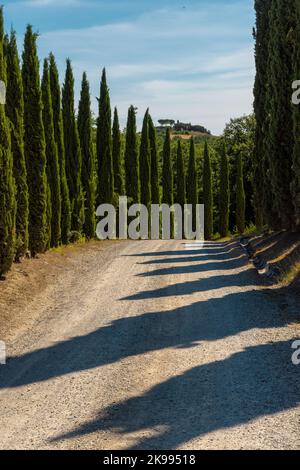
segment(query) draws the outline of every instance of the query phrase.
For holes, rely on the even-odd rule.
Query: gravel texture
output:
[[[28,307],[29,321],[6,337],[9,356],[7,365],[0,367],[0,449],[300,449],[300,367],[292,364],[292,342],[300,338],[299,317],[297,310],[282,288],[264,285],[237,244],[208,243],[201,249],[186,248],[183,241],[138,241],[109,245],[104,257],[101,251],[78,256],[78,262],[66,267]]]

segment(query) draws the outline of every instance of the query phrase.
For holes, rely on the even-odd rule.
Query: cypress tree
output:
[[[47,168],[47,175],[50,193],[51,213],[51,231],[50,246],[56,247],[60,244],[61,240],[61,191],[60,172],[57,147],[55,140],[54,130],[53,115],[49,70],[49,64],[47,59],[45,58],[42,82],[43,116],[43,120],[45,133]]]
[[[164,142],[163,151],[163,159],[162,182],[162,202],[172,207],[174,201],[173,188],[173,170],[171,156],[171,149],[170,130],[171,129],[167,128]]]
[[[187,179],[186,196],[187,204],[192,205],[192,210],[193,222],[192,227],[194,231],[196,228],[196,206],[198,202],[198,193],[197,176],[195,156],[195,146],[193,136],[190,140],[190,148],[189,159]]]
[[[184,219],[186,199],[186,183],[184,163],[181,142],[179,138],[177,146],[176,161],[176,185],[175,183],[176,191],[174,201],[177,204],[179,204],[182,210],[182,223],[183,235],[184,233]]]
[[[13,163],[11,149],[11,145],[9,125],[5,112],[4,105],[0,103],[0,278],[10,269],[13,261],[15,246],[15,232],[16,214],[15,191],[15,184],[13,176]],[[3,47],[4,34],[3,23],[3,7],[0,10],[0,80],[6,84],[5,62],[4,60]]]
[[[184,206],[186,203],[186,181],[184,163],[182,149],[181,142],[182,141],[178,140],[177,148],[176,167],[177,168],[176,175],[176,192],[175,203],[179,204],[182,208],[182,210],[184,210]]]
[[[51,92],[55,141],[57,146],[58,158],[60,169],[61,197],[61,239],[63,244],[67,244],[69,241],[69,236],[71,229],[71,212],[69,191],[66,174],[65,152],[64,143],[63,122],[61,106],[61,96],[58,71],[54,55],[51,53],[49,57],[50,86]]]
[[[291,86],[293,74],[293,68],[292,53],[293,49],[289,33],[295,28],[295,19],[292,13],[293,2],[286,2],[286,0],[273,0],[270,11],[270,26],[269,59],[268,69],[269,85],[266,105],[269,119],[268,135],[266,135],[267,151],[270,158],[270,171],[273,206],[279,217],[279,223],[282,228],[292,228],[294,220],[294,210],[290,188],[292,177],[292,157],[294,144],[291,96]],[[272,227],[277,228],[276,219],[272,216],[268,218]]]
[[[16,200],[17,204],[16,223],[16,251],[15,258],[17,262],[26,252],[28,248],[28,229],[29,207],[29,200],[27,180],[27,174],[24,150],[24,113],[23,90],[22,77],[17,47],[15,31],[11,31],[10,40],[7,47],[7,77],[6,100],[6,113],[10,122],[11,136],[11,149],[13,157],[13,173],[16,185]]]
[[[160,194],[159,181],[158,158],[157,151],[156,130],[152,119],[149,113],[148,117],[149,125],[150,155],[151,153],[151,192],[152,204],[160,204]]]
[[[95,221],[96,205],[96,182],[95,159],[92,138],[92,119],[91,110],[90,91],[86,73],[84,73],[82,80],[81,95],[79,104],[78,121],[78,128],[81,145],[82,161],[82,183],[85,196],[85,215],[84,232],[88,239],[94,238],[96,227]]]
[[[210,240],[213,235],[213,198],[212,177],[212,173],[210,156],[207,142],[205,142],[204,152],[203,173],[203,187],[204,211],[205,223],[204,230],[204,235],[206,240]]]
[[[293,105],[293,121],[294,137],[293,160],[293,176],[291,186],[293,200],[295,211],[295,224],[299,229],[300,223],[300,105]],[[300,46],[299,48],[300,40],[300,6],[299,2],[295,2],[295,12],[296,24],[294,36],[294,75],[293,80],[300,80]]]
[[[139,161],[140,165],[140,171],[141,193],[141,203],[145,205],[149,210],[151,203],[151,183],[150,160],[151,156],[150,151],[149,130],[148,126],[149,120],[149,110],[147,109],[144,117],[142,131],[140,147]]]
[[[99,104],[99,116],[97,122],[97,148],[98,170],[98,200],[99,204],[104,203],[114,203],[114,175],[113,171],[112,148],[111,116],[111,110],[109,92],[106,79],[106,72],[103,68],[101,82]]]
[[[4,33],[4,20],[3,7],[2,9],[2,21],[3,27],[2,25],[3,35],[3,46],[4,66],[4,75],[7,85],[8,73],[8,67],[7,58],[10,39],[9,35],[6,33]]]
[[[40,252],[45,252],[47,241],[47,188],[46,165],[45,139],[42,115],[42,102],[40,86],[39,69],[39,64],[36,45],[37,34],[33,33],[31,25],[29,25],[26,31],[24,43],[22,75],[23,83],[24,109],[24,144],[26,160],[27,174],[27,179],[29,191],[29,248],[33,256]]]
[[[239,234],[243,234],[245,230],[245,194],[244,190],[243,171],[243,162],[241,154],[237,158],[237,171],[236,194],[236,223],[237,229]]]
[[[164,142],[163,151],[163,158],[162,181],[162,203],[169,205],[170,207],[173,206],[174,201],[174,197],[173,190],[174,192],[173,183],[174,183],[173,168],[171,156],[171,147],[170,130],[171,129],[167,128]],[[174,218],[175,217],[171,216],[171,231],[170,235],[172,239],[174,235]]]
[[[270,187],[269,174],[269,157],[266,150],[267,114],[266,109],[266,105],[268,82],[268,70],[267,66],[269,58],[269,50],[268,46],[269,38],[269,13],[272,0],[255,0],[256,22],[256,29],[254,33],[255,43],[256,76],[254,88],[254,109],[257,125],[256,125],[254,146],[253,159],[253,176],[254,198],[254,204],[256,224],[258,228],[262,227],[264,219],[264,212],[269,213],[270,197],[268,188]]]
[[[140,201],[139,159],[138,157],[137,146],[136,123],[136,112],[134,106],[129,106],[126,133],[125,160],[126,191],[126,196],[127,194],[129,204],[141,202]]]
[[[53,215],[52,208],[52,202],[51,189],[49,181],[47,179],[47,200],[46,221],[46,249],[50,249],[51,245],[52,227],[52,213]]]
[[[223,142],[221,154],[220,177],[220,183],[219,206],[219,231],[221,237],[225,237],[228,235],[229,227],[229,208],[230,200],[229,177],[229,169],[228,158],[225,143]]]
[[[114,113],[113,126],[112,147],[113,165],[114,175],[115,193],[119,195],[124,195],[125,190],[124,185],[124,180],[122,164],[121,149],[121,137],[119,121],[118,112],[115,106]]]
[[[65,79],[62,92],[62,107],[64,134],[64,141],[66,164],[66,172],[69,190],[72,216],[71,221],[71,226],[73,231],[81,232],[84,221],[84,198],[81,181],[82,161],[81,151],[79,137],[74,107],[74,78],[70,60],[68,58]]]

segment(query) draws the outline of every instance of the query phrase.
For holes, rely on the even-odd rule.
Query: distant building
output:
[[[172,128],[174,131],[179,132],[197,132],[205,134],[210,134],[212,133],[203,126],[199,125],[193,125],[190,123],[182,123],[178,119],[176,123],[175,120],[169,119],[161,119],[157,122],[161,125],[156,127],[158,130],[162,130],[168,127]]]
[[[177,122],[173,125],[173,129],[176,131],[181,132],[189,131],[187,132],[197,132],[206,134],[210,134],[212,133],[203,126],[199,125],[193,125],[190,123],[183,123],[177,120]]]

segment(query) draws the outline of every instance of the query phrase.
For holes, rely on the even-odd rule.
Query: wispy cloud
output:
[[[58,7],[65,8],[71,6],[83,6],[86,2],[83,0],[25,0],[17,2],[25,7],[34,7],[38,8],[43,7]]]

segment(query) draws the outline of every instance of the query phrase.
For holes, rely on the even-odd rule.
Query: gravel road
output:
[[[299,325],[282,289],[264,285],[236,244],[208,243],[201,249],[194,249],[179,241],[138,241],[108,246],[104,257],[96,252],[80,259],[52,280],[47,289],[30,306],[31,321],[9,337],[7,345],[9,356],[7,364],[0,366],[0,449],[296,449],[300,449],[300,366],[292,365],[292,342],[300,337]]]

